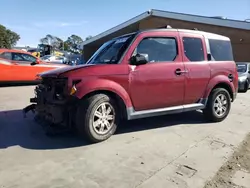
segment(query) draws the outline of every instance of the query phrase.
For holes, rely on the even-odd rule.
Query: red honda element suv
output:
[[[45,72],[40,75],[42,83],[36,87],[35,92],[36,96],[30,100],[35,111],[38,117],[44,119],[53,126],[57,125],[70,128],[76,128],[79,133],[93,142],[99,142],[107,139],[114,134],[120,121],[124,119],[128,120],[196,110],[202,110],[207,119],[214,122],[222,121],[227,117],[238,90],[238,77],[236,65],[234,61],[230,39],[224,36],[195,30],[171,29],[158,29],[152,30],[140,31],[115,38],[103,44],[84,65],[62,68]]]

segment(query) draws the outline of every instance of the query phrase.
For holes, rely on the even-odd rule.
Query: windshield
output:
[[[245,73],[247,70],[247,65],[245,64],[237,64],[237,71],[240,73]]]
[[[129,45],[133,38],[134,38],[135,34],[130,34],[132,35],[129,35],[117,38],[109,41],[103,44],[94,54],[89,60],[86,64],[117,64],[122,56],[126,49]]]

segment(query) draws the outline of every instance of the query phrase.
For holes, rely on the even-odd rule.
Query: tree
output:
[[[68,38],[65,42],[66,45],[69,46],[69,51],[75,53],[81,53],[81,49],[80,51],[79,46],[83,41],[81,37],[73,34],[74,35],[72,35],[69,37]]]
[[[86,37],[85,40],[88,40],[92,38],[92,36],[90,35]]]
[[[80,36],[74,35],[74,34],[69,37],[68,37],[66,41],[64,41],[60,38],[52,35],[51,34],[47,34],[45,37],[40,39],[40,42],[43,44],[51,45],[53,49],[60,50],[68,51],[74,53],[81,53],[81,49],[80,51],[79,46],[83,41],[82,38]]]
[[[49,34],[48,33],[45,37],[40,39],[40,42],[43,44],[52,45],[54,38],[55,37]]]
[[[9,49],[15,46],[17,42],[20,38],[20,36],[16,33],[8,29],[4,26],[0,24],[0,48],[9,48]]]
[[[68,43],[65,41],[64,40],[62,50],[66,51],[70,51],[70,47]]]
[[[54,41],[54,45],[56,49],[63,50],[64,46],[62,45],[64,45],[64,41],[60,38],[59,37],[55,37],[56,40]]]
[[[40,42],[43,44],[51,45],[53,49],[58,49],[62,50],[63,48],[63,40],[58,37],[54,36],[50,34],[47,34],[45,37],[40,39]]]

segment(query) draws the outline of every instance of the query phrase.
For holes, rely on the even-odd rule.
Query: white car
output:
[[[61,63],[66,63],[67,59],[66,57],[62,56],[56,56],[50,55],[46,55],[40,58],[40,59],[46,62]]]

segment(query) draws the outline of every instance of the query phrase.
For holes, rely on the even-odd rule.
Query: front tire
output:
[[[222,88],[215,88],[211,93],[208,99],[207,105],[203,112],[207,120],[214,122],[220,122],[224,120],[228,115],[230,111],[231,107],[231,99],[229,93],[226,89]]]
[[[76,116],[76,127],[79,133],[83,136],[87,138],[90,142],[95,143],[100,142],[106,140],[114,134],[117,128],[118,119],[118,113],[115,101],[110,97],[108,95],[102,94],[96,94],[82,101],[79,105]]]

